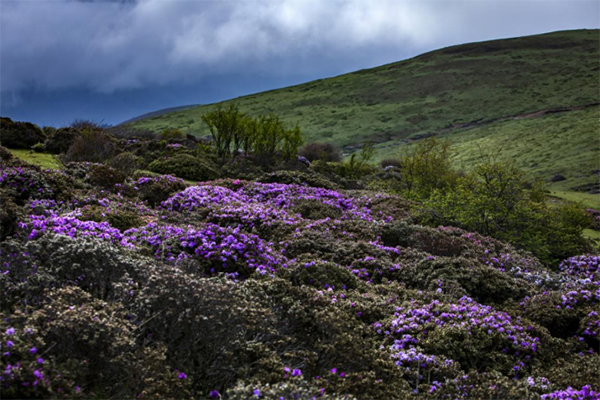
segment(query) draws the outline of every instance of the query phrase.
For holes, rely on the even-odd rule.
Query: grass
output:
[[[566,181],[549,184],[548,188],[557,196],[581,201],[588,205],[598,205],[598,198],[578,191],[584,186],[598,184],[598,176],[591,173],[600,167],[598,152],[600,145],[597,124],[599,113],[598,107],[514,120],[509,117],[543,110],[597,104],[600,87],[598,54],[600,46],[598,30],[577,30],[455,46],[427,53],[408,60],[304,84],[238,98],[222,103],[237,102],[241,110],[253,115],[275,113],[290,125],[299,124],[307,141],[326,141],[342,147],[346,155],[355,152],[366,140],[376,144],[377,160],[393,156],[400,148],[420,138],[434,134],[452,141],[455,166],[469,170],[477,161],[482,150],[510,161],[533,177],[545,180],[558,173],[567,177]],[[213,109],[216,105],[207,105],[156,116],[135,122],[131,126],[158,132],[166,128],[175,128],[199,136],[208,136],[208,130],[201,120],[203,114]],[[473,121],[485,121],[482,125],[468,127],[460,126]]]
[[[537,111],[542,109],[598,103],[598,30],[579,30],[456,46],[424,54],[415,58],[337,77],[233,99],[243,111],[253,114],[275,113],[290,125],[299,122],[307,141],[328,141],[344,147],[349,153],[366,140],[382,145],[416,137],[441,130],[452,125],[482,119],[490,119]],[[152,117],[135,122],[131,126],[158,132],[166,128],[177,128],[187,133],[204,136],[209,132],[200,119],[202,115],[213,109],[213,104]]]
[[[39,153],[24,149],[10,149],[9,151],[16,157],[31,164],[37,165],[45,169],[62,169],[63,167],[61,163],[58,160],[55,155],[47,153]]]

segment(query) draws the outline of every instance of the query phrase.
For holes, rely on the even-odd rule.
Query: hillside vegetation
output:
[[[207,141],[168,125],[156,134],[121,126],[108,129],[86,120],[58,129],[0,118],[0,296],[0,389],[2,398],[193,399],[261,400],[334,399],[598,399],[600,395],[600,248],[584,236],[585,229],[600,237],[600,210],[548,198],[544,185],[522,171],[540,175],[570,170],[566,180],[555,179],[555,194],[586,195],[570,191],[575,184],[595,191],[594,140],[590,136],[599,106],[570,106],[557,110],[495,117],[457,126],[441,126],[436,137],[415,132],[421,139],[398,138],[379,146],[395,157],[374,164],[375,149],[366,143],[344,160],[334,145],[314,142],[303,146],[301,128],[275,114],[248,113],[234,105],[218,106],[199,117],[211,131]],[[438,53],[475,57],[482,44],[446,49]],[[398,151],[383,145],[412,142]],[[500,52],[502,41],[484,54]]]
[[[408,60],[295,86],[233,99],[243,111],[253,114],[273,112],[290,123],[299,122],[308,141],[329,140],[344,146],[370,141],[381,143],[434,132],[458,124],[535,112],[539,110],[598,103],[599,69],[599,38],[597,30],[580,30],[455,46],[424,54]],[[214,106],[208,105],[138,121],[132,126],[158,131],[167,128],[176,128],[199,135],[206,135],[209,131],[199,118]]]
[[[589,193],[589,187],[598,186],[598,175],[593,175],[593,171],[600,169],[600,161],[593,155],[600,147],[597,122],[600,115],[597,107],[584,108],[599,103],[598,94],[600,89],[599,34],[597,30],[577,30],[454,46],[421,55],[411,59],[357,72],[230,100],[238,104],[241,110],[250,114],[275,113],[290,125],[299,123],[307,141],[331,142],[343,147],[347,154],[359,149],[363,142],[374,142],[378,151],[376,159],[385,159],[413,140],[433,135],[441,135],[456,144],[456,166],[471,168],[480,145],[517,163],[520,168],[542,179],[548,179],[558,173],[569,179],[550,188],[560,193],[581,190]],[[208,136],[208,128],[202,121],[201,116],[213,109],[216,105],[207,105],[136,121],[131,127],[156,131],[174,127],[198,136]],[[589,206],[598,206],[595,196],[582,196]]]

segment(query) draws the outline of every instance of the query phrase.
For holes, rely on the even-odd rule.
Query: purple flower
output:
[[[37,352],[37,348],[35,347],[33,347],[29,350],[30,354],[36,354]]]
[[[13,347],[14,345],[14,343],[12,341],[8,340],[6,344],[6,347],[9,348]]]
[[[259,389],[255,389],[253,392],[253,395],[257,397],[260,397],[261,395],[261,393]]]
[[[7,334],[5,335],[14,335],[15,333],[15,329],[11,327],[12,328],[8,328],[5,333]]]
[[[34,370],[34,372],[33,373],[36,378],[41,379],[43,378],[43,374],[38,370]]]
[[[187,375],[183,372],[181,372],[178,374],[178,378],[181,379],[187,379]]]
[[[44,363],[44,359],[42,358],[38,358],[37,361],[38,364],[42,364]]]
[[[209,397],[214,399],[219,398],[220,398],[220,393],[216,390],[212,390],[209,395]]]
[[[333,374],[337,374],[337,369],[335,368],[333,368],[329,371]]]
[[[299,369],[293,369],[292,374],[290,375],[295,376],[300,376],[302,375],[302,371]]]

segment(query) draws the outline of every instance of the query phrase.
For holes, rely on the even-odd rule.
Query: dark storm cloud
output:
[[[167,0],[22,0],[18,1],[2,0],[0,4],[0,85],[3,107],[18,105],[22,93],[80,90],[106,95],[123,91],[200,84],[208,79],[224,76],[282,80],[287,76],[311,79],[338,74],[398,60],[440,47],[465,42],[524,35],[566,29],[598,27],[599,3],[594,0],[467,1],[333,0],[252,0],[224,1]]]

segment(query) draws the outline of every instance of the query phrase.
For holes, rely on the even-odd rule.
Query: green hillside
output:
[[[275,113],[291,124],[299,123],[307,141],[327,141],[343,147],[346,153],[350,153],[367,140],[376,143],[379,159],[394,155],[401,146],[423,137],[437,134],[454,142],[457,164],[468,168],[481,144],[515,162],[518,166],[545,179],[559,172],[568,179],[556,185],[557,190],[571,190],[576,186],[598,182],[598,175],[592,175],[593,170],[600,169],[599,150],[598,107],[588,107],[599,103],[599,46],[599,30],[578,30],[453,46],[421,55],[411,59],[357,72],[230,100],[239,104],[241,110],[250,114]],[[157,131],[174,127],[201,137],[209,132],[200,117],[216,105],[207,105],[141,120],[130,126]],[[546,109],[552,112],[535,114]]]

